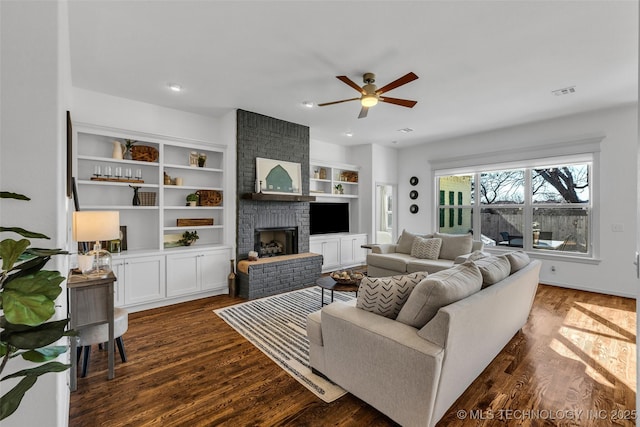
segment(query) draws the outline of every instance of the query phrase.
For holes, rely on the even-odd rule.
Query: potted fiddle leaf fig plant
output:
[[[55,312],[55,301],[62,291],[61,283],[65,280],[58,271],[43,270],[51,256],[68,253],[58,249],[43,249],[30,247],[31,243],[27,238],[49,239],[46,235],[29,231],[18,227],[0,227],[0,232],[14,232],[26,238],[16,240],[9,238],[0,241],[0,256],[2,263],[0,274],[0,308],[2,312],[0,319],[0,381],[16,378],[22,378],[17,384],[0,398],[0,420],[5,419],[15,412],[25,394],[36,382],[39,376],[47,373],[65,371],[70,365],[52,361],[67,350],[67,346],[51,346],[63,336],[75,335],[74,331],[65,331],[69,319],[50,321]],[[25,369],[2,376],[9,360],[15,357],[19,357],[38,365],[34,367]],[[0,198],[27,201],[31,199],[23,195],[9,192],[0,192]]]

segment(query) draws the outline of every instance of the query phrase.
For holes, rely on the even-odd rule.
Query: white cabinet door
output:
[[[342,237],[340,240],[340,265],[352,265],[354,261],[354,238],[350,236],[346,237]]]
[[[116,279],[114,283],[114,307],[120,307],[125,304],[125,263],[124,259],[119,259],[112,262],[112,269]]]
[[[166,273],[167,295],[169,297],[177,296],[196,292],[200,289],[198,273],[198,255],[191,253],[173,254],[167,256],[166,265]]]
[[[354,235],[352,241],[354,258],[353,256],[353,262],[361,265],[366,263],[367,249],[360,247],[363,245],[367,244],[367,234],[362,234],[360,235]]]
[[[125,305],[144,303],[158,300],[165,297],[165,256],[148,256],[150,257],[129,258],[125,260]]]
[[[227,282],[228,275],[230,271],[230,253],[225,249],[224,251],[216,251],[206,252],[198,255],[197,259],[198,273],[201,285],[201,290],[205,291],[208,290],[219,289],[228,287]]]
[[[338,267],[340,257],[339,253],[340,249],[340,242],[339,238],[333,238],[321,235],[311,237],[309,243],[310,252],[320,254],[323,256],[322,272],[325,272]]]

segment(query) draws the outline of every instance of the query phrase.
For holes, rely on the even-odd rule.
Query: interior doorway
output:
[[[380,183],[376,183],[376,201],[375,233],[374,238],[376,244],[392,243],[396,241],[397,232],[396,227],[396,192],[396,184]]]

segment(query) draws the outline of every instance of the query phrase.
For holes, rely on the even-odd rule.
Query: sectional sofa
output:
[[[424,271],[434,273],[451,267],[458,263],[464,262],[471,252],[483,249],[483,243],[472,239],[471,234],[457,235],[441,233],[425,234],[414,234],[404,230],[396,244],[386,244],[372,245],[372,250],[367,256],[367,270],[369,277],[380,277]]]
[[[530,261],[524,251],[505,255],[471,260],[434,274],[414,273],[403,276],[363,279],[356,300],[351,304],[335,302],[308,316],[307,331],[310,342],[310,364],[314,369],[404,426],[435,426],[455,401],[512,338],[527,322],[537,288],[541,263],[536,260]],[[385,303],[391,298],[397,303],[391,308]]]

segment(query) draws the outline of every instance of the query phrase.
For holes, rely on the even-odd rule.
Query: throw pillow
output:
[[[406,275],[400,275],[388,277],[372,278],[364,277],[359,286],[356,307],[391,319],[395,319],[411,293],[415,286],[428,276],[426,272],[417,272]]]
[[[472,251],[473,244],[472,235],[470,234],[462,235],[458,235],[439,233],[436,232],[433,237],[442,239],[442,243],[439,257],[440,259],[455,260],[457,256],[468,254]]]
[[[419,329],[429,322],[437,313],[440,308],[460,300],[479,291],[482,285],[482,276],[477,266],[471,260],[454,267],[431,274],[417,285],[398,314],[396,320]]]
[[[510,263],[510,274],[512,274],[519,270],[523,268],[530,263],[530,259],[528,255],[523,251],[516,251],[505,254]]]
[[[414,239],[417,235],[409,232],[404,229],[397,242],[396,251],[397,253],[401,253],[410,254],[413,245]],[[428,235],[418,235],[421,237],[432,237],[434,236]]]
[[[480,250],[475,250],[477,251],[472,252],[467,259],[467,260],[474,261],[485,258],[490,256],[490,255]]]
[[[483,288],[494,284],[504,279],[510,275],[511,265],[505,254],[500,256],[491,256],[476,260],[474,262],[478,267],[482,275],[483,281]]]
[[[438,259],[442,242],[442,240],[438,238],[427,239],[417,236],[415,236],[411,251],[411,256],[422,259],[431,259],[433,260]]]

